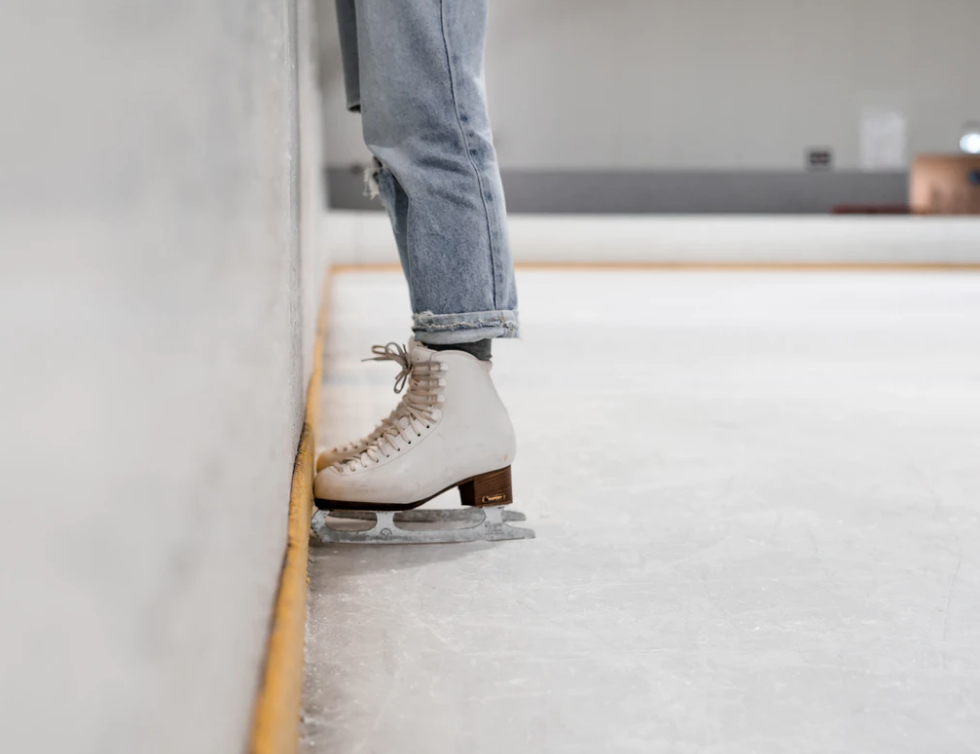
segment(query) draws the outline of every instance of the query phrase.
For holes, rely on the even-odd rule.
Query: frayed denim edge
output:
[[[427,311],[414,315],[413,320],[413,330],[419,342],[440,345],[470,342],[494,338],[519,338],[519,320],[517,311],[495,311],[437,315]]]

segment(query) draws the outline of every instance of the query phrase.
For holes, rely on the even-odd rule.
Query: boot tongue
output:
[[[413,363],[431,361],[433,356],[436,352],[426,347],[425,344],[417,342],[414,337],[410,339],[408,346],[411,354],[411,359]]]

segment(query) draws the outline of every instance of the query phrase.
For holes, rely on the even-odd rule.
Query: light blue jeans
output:
[[[506,226],[506,210],[486,104],[483,75],[488,0],[336,0],[349,109],[361,111],[364,139],[377,161],[373,181],[389,214],[410,293],[416,339],[431,344],[451,344],[518,335],[517,297]]]

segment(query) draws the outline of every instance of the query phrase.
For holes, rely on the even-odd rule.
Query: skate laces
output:
[[[447,366],[437,361],[413,362],[411,354],[405,346],[391,341],[384,346],[376,345],[371,348],[375,356],[362,361],[394,361],[402,367],[395,379],[394,392],[399,393],[408,385],[408,390],[395,410],[366,439],[368,445],[356,455],[333,465],[342,472],[346,470],[354,471],[359,466],[364,468],[405,449],[438,419],[438,405],[443,401],[442,390],[446,382],[438,376],[447,370]]]
[[[358,440],[350,441],[341,445],[336,446],[335,451],[341,453],[351,453],[376,439],[388,424],[389,422],[393,421],[401,406],[400,405],[394,409],[389,416],[376,426],[372,432]]]
[[[381,361],[392,360],[397,362],[401,365],[402,369],[396,378],[394,392],[400,393],[411,370],[410,355],[404,347],[399,344],[391,342],[385,346],[372,346],[372,352],[378,355],[372,358],[362,359],[362,361]],[[353,451],[376,440],[388,425],[400,415],[402,404],[400,404],[365,437],[337,446],[336,450],[340,452]]]
[[[371,353],[376,354],[373,358],[360,360],[362,361],[396,361],[402,368],[395,380],[395,392],[400,393],[405,386],[405,381],[412,370],[412,361],[407,349],[399,343],[390,343],[385,346],[371,346]],[[390,423],[394,421],[400,413],[402,403],[399,403],[391,413],[367,435],[358,440],[352,440],[336,447],[339,452],[352,451],[376,440]]]

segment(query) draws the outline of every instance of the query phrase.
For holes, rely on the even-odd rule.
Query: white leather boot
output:
[[[412,509],[450,488],[459,487],[463,505],[500,506],[513,502],[509,469],[517,450],[512,424],[490,378],[490,364],[461,351],[433,351],[420,344],[410,344],[410,352],[392,343],[383,349],[375,346],[376,360],[394,360],[403,366],[395,385],[408,383],[407,393],[392,415],[369,436],[356,454],[325,467],[315,477],[316,504],[321,509],[390,511]]]

